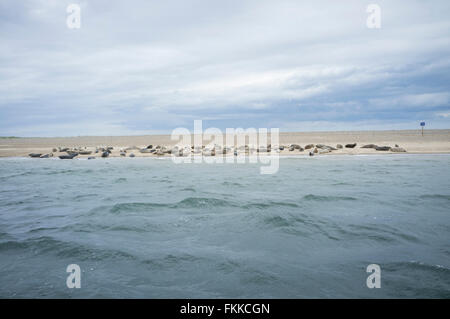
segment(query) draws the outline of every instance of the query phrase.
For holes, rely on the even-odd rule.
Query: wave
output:
[[[373,241],[381,243],[394,243],[404,241],[412,243],[419,243],[420,239],[414,235],[408,234],[401,230],[387,225],[362,225],[350,224],[344,225],[338,224],[332,220],[319,218],[296,211],[284,214],[264,214],[256,213],[251,217],[258,221],[262,226],[271,229],[278,229],[278,231],[297,236],[314,238],[320,235],[329,240],[338,241]]]
[[[98,197],[100,195],[98,194],[79,194],[81,195],[77,195],[72,198],[75,201],[79,201],[84,200],[88,198]]]
[[[230,260],[224,260],[226,261],[221,261],[217,263],[216,268],[219,271],[223,273],[231,273],[238,270],[242,267],[242,265],[236,261]]]
[[[430,271],[439,274],[444,274],[450,276],[450,268],[442,265],[436,264],[431,264],[414,260],[410,260],[412,261],[407,261],[395,262],[386,264],[384,268],[393,271],[406,269],[415,270],[421,270]]]
[[[450,195],[440,194],[428,194],[426,195],[421,195],[420,198],[423,199],[430,199],[445,200],[450,201]]]
[[[244,186],[240,183],[234,182],[225,181],[221,183],[223,184],[221,185],[228,186],[242,187]]]
[[[204,257],[201,257],[190,254],[184,253],[178,254],[169,254],[158,257],[143,259],[140,263],[151,266],[154,269],[158,269],[166,271],[170,268],[177,268],[185,266],[187,264],[198,264],[202,263],[207,264],[212,261]]]
[[[173,205],[170,206],[173,208],[197,208],[220,207],[230,207],[237,206],[236,204],[230,201],[225,200],[216,198],[193,197],[188,197],[177,203]]]
[[[94,215],[103,212],[109,212],[114,214],[147,212],[164,209],[185,209],[194,208],[199,209],[216,208],[233,207],[239,209],[250,210],[254,209],[261,210],[267,210],[281,208],[295,209],[301,207],[300,205],[294,202],[272,201],[254,201],[246,203],[212,197],[187,197],[175,203],[136,202],[127,202],[117,203],[113,205],[103,205],[92,208],[86,215]],[[78,200],[95,196],[97,195],[92,194],[90,195],[79,195]],[[186,191],[190,191],[188,188]]]
[[[290,202],[269,201],[268,201],[264,202],[251,203],[243,205],[242,208],[247,209],[255,208],[262,209],[267,209],[279,207],[283,207],[298,208],[299,206],[298,204]]]
[[[329,196],[319,195],[309,194],[304,196],[303,195],[303,200],[308,201],[321,201],[319,202],[328,201],[355,201],[358,199],[353,197],[347,196]]]
[[[272,226],[279,227],[287,227],[292,226],[295,224],[292,220],[288,220],[288,219],[278,215],[276,216],[267,217],[264,219],[264,223]]]
[[[36,172],[32,171],[25,171],[27,172],[23,172],[6,176],[2,176],[1,179],[6,180],[12,178],[14,178],[24,176],[29,176],[36,175]]]
[[[51,175],[61,175],[70,174],[68,175],[74,174],[78,174],[78,175],[94,173],[94,170],[90,169],[64,169],[60,170],[57,170],[50,172],[44,174]]]
[[[134,255],[119,250],[91,247],[87,245],[73,242],[68,242],[60,240],[47,236],[43,236],[41,237],[28,239],[23,241],[13,240],[0,243],[0,251],[17,250],[30,250],[35,254],[52,254],[58,257],[71,258],[69,259],[84,261],[88,260],[91,261],[103,261],[106,259],[122,259],[137,260]]]
[[[119,203],[112,206],[109,210],[112,213],[120,213],[133,211],[132,212],[146,211],[170,206],[169,205],[169,204],[160,203],[142,202],[136,202],[132,203]]]
[[[399,229],[386,225],[381,224],[379,225],[362,225],[350,224],[344,227],[342,226],[336,226],[336,231],[346,240],[352,239],[361,240],[373,240],[379,242],[391,242],[406,241],[414,243],[418,243],[420,241],[417,237],[403,232]]]
[[[239,206],[234,203],[230,201],[216,198],[194,197],[188,197],[176,203],[165,203],[143,202],[123,203],[119,203],[112,206],[109,210],[111,213],[134,212],[141,212],[164,208],[174,209],[181,208],[200,208],[223,207],[234,207]]]
[[[333,186],[353,186],[354,184],[346,182],[336,182],[331,184]]]
[[[387,263],[382,265],[382,269],[391,275],[399,274],[399,278],[404,278],[404,274],[408,274],[408,278],[417,278],[413,285],[418,286],[413,290],[406,291],[410,297],[420,297],[427,296],[427,298],[439,298],[446,299],[450,298],[450,267],[437,264],[433,264],[412,260],[410,261],[403,261]],[[418,277],[421,281],[416,281]]]
[[[29,247],[30,246],[26,243],[17,241],[9,240],[11,241],[1,242],[0,243],[0,251],[4,251],[20,249],[24,249]]]
[[[162,232],[163,230],[158,225],[146,222],[138,222],[137,225],[129,224],[123,224],[119,222],[116,222],[112,224],[84,223],[75,223],[71,224],[61,227],[37,227],[26,232],[29,234],[42,233],[47,234],[51,231],[62,233],[70,232],[85,233],[92,233],[109,231],[118,232],[140,233],[153,232]]]

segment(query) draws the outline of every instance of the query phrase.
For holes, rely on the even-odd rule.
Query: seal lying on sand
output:
[[[375,149],[379,146],[378,145],[372,144],[368,144],[360,147],[363,148],[370,148]]]
[[[84,155],[88,155],[92,154],[92,151],[80,151],[79,154]]]
[[[72,159],[78,155],[78,153],[73,153],[75,154],[67,155],[62,155],[58,157],[61,159]]]
[[[39,153],[30,153],[29,156],[33,158],[38,158],[43,154]]]

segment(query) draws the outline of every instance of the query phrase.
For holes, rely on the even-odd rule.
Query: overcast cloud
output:
[[[226,0],[180,1],[32,0],[28,1],[0,0],[0,136],[47,136],[114,135],[169,133],[176,127],[193,127],[193,119],[204,119],[204,127],[278,127],[282,131],[392,129],[418,128],[419,121],[426,120],[428,128],[450,128],[450,1],[346,1],[242,1]],[[81,29],[69,29],[66,25],[66,8],[72,2],[81,6]],[[366,8],[372,2],[381,6],[381,29],[368,29]]]

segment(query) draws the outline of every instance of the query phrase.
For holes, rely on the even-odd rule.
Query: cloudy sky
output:
[[[202,119],[205,127],[278,127],[282,131],[397,129],[419,128],[419,121],[426,120],[428,128],[450,128],[450,1],[317,0],[313,1],[218,0],[144,0],[140,1],[82,0],[0,0],[0,136],[42,136],[127,135],[169,133],[176,127],[192,128],[194,119]],[[381,9],[381,29],[369,29],[366,25],[368,14],[365,9],[371,3],[377,3]],[[77,3],[81,8],[81,29],[67,28],[67,5]]]

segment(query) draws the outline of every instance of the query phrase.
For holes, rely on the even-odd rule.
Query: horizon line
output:
[[[164,134],[147,134],[125,135],[84,135],[62,136],[0,136],[0,139],[9,139],[42,138],[71,138],[94,137],[128,137],[151,136],[170,136],[172,133],[166,133]],[[279,131],[279,134],[298,133],[336,133],[359,132],[396,132],[415,131],[422,132],[420,127],[416,129],[393,129],[389,130],[383,129],[357,130],[336,130],[324,131],[320,130],[316,131]],[[432,129],[426,129],[425,127],[424,131],[450,131],[450,128]],[[267,134],[271,134],[270,129],[272,128],[267,128],[268,130]],[[189,135],[195,135],[193,132]]]

